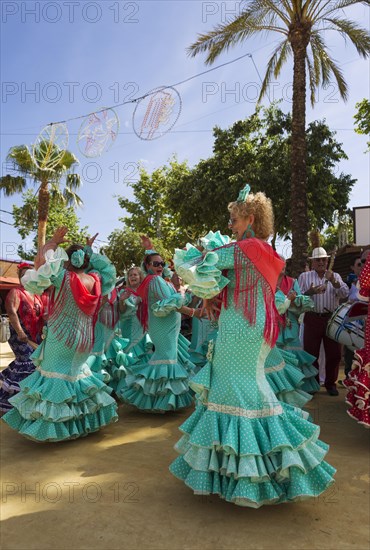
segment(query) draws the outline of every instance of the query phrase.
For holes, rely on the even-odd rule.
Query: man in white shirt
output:
[[[299,275],[298,282],[302,293],[311,297],[315,304],[314,311],[305,313],[304,320],[304,350],[316,357],[314,364],[317,368],[321,342],[323,342],[325,354],[325,387],[328,394],[334,396],[338,395],[336,384],[341,356],[341,345],[325,335],[328,322],[333,312],[339,306],[339,300],[347,298],[349,291],[347,284],[343,281],[339,274],[327,269],[329,258],[324,248],[319,247],[314,249],[311,257],[312,269]]]

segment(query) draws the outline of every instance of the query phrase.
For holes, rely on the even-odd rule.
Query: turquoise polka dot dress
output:
[[[189,245],[186,251],[176,251],[175,260],[176,271],[188,283],[195,294],[208,299],[215,296],[226,283],[219,270],[227,269],[228,291],[227,307],[222,307],[219,319],[219,331],[215,344],[213,357],[191,381],[191,387],[196,391],[199,404],[194,413],[179,427],[183,434],[175,447],[180,456],[170,465],[170,471],[198,495],[215,494],[234,504],[256,508],[266,504],[275,504],[317,496],[333,483],[334,468],[324,461],[329,446],[318,440],[320,428],[307,420],[307,413],[277,399],[266,378],[264,365],[271,349],[263,337],[266,316],[261,283],[258,281],[256,321],[252,326],[245,318],[243,311],[235,308],[233,292],[236,282],[234,270],[234,245],[210,252],[203,258],[195,248]]]
[[[32,360],[37,366],[36,371],[21,382],[21,390],[12,400],[13,409],[2,418],[8,425],[26,437],[38,441],[62,441],[87,435],[118,419],[116,402],[110,395],[111,389],[89,367],[86,363],[93,347],[93,314],[86,314],[78,307],[71,290],[69,272],[62,267],[68,257],[63,249],[58,249],[54,252],[50,249],[46,254],[46,263],[37,270],[28,270],[27,277],[22,280],[26,289],[31,292],[40,294],[52,284],[55,288],[55,306],[50,312],[46,337],[43,342],[32,355]],[[90,254],[90,268],[100,275],[102,292],[106,294],[115,286],[115,269],[107,258],[98,254]]]
[[[148,332],[150,339],[154,346],[154,352],[149,356],[145,356],[134,365],[127,367],[128,374],[117,392],[122,400],[142,410],[149,412],[163,412],[180,409],[189,406],[193,401],[193,393],[189,387],[189,377],[193,374],[194,364],[190,361],[188,352],[189,341],[180,334],[181,315],[177,310],[184,305],[187,298],[176,292],[173,286],[165,281],[162,277],[156,276],[149,282],[148,297],[149,309]]]

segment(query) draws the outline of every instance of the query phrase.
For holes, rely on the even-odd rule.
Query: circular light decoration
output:
[[[99,157],[112,146],[117,137],[119,129],[119,118],[113,109],[109,108],[110,109],[105,109],[87,116],[82,123],[79,132],[77,141],[80,152],[85,156],[89,158]]]
[[[32,155],[35,165],[41,170],[52,170],[56,167],[63,157],[68,145],[68,130],[66,124],[62,123],[51,124],[46,126],[41,132],[34,143],[32,151]]]
[[[136,135],[143,140],[151,140],[158,139],[171,130],[177,121],[181,113],[182,101],[179,93],[175,88],[162,86],[153,90],[137,103],[133,115],[133,128]]]

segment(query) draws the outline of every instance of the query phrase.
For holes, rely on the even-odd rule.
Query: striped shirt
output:
[[[311,287],[311,283],[314,286],[322,285],[326,285],[326,289],[325,293],[319,294],[314,294],[310,296],[315,305],[315,313],[322,313],[333,312],[338,307],[340,299],[347,298],[349,291],[348,286],[342,279],[338,273],[333,273],[335,280],[340,283],[340,288],[336,289],[333,286],[330,282],[326,284],[326,280],[325,276],[321,278],[314,269],[311,271],[302,273],[297,279],[303,295]]]

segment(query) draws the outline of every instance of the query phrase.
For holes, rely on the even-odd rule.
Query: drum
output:
[[[342,304],[335,310],[328,323],[326,334],[330,338],[354,351],[364,347],[364,339],[365,317],[359,318],[356,314],[356,319],[350,319],[351,314],[351,310],[358,302],[353,303],[346,303]]]

